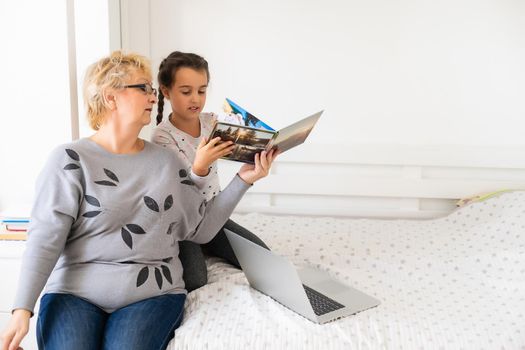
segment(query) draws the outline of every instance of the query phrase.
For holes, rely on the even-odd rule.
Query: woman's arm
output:
[[[32,313],[30,311],[22,309],[16,309],[13,313],[8,325],[4,330],[0,336],[0,342],[1,350],[18,350],[20,344],[22,340],[27,334],[29,330],[30,318]]]
[[[37,299],[44,287],[64,247],[72,225],[78,214],[79,205],[81,201],[83,192],[80,179],[81,173],[79,162],[71,158],[69,154],[78,159],[77,153],[66,146],[61,146],[54,151],[37,179],[26,248],[23,256],[17,292],[13,309],[26,309],[32,312]]]
[[[80,200],[81,187],[78,178],[78,169],[70,165],[67,171],[68,164],[77,164],[75,160],[70,158],[65,148],[61,148],[54,151],[39,176],[36,183],[35,196],[28,235],[28,239],[23,257],[18,286],[11,319],[1,336],[1,350],[17,350],[20,343],[29,330],[29,320],[33,313],[34,306],[63,249],[73,222],[77,214]]]
[[[273,151],[268,152],[264,152],[256,156],[254,165],[245,164],[240,170],[227,187],[211,200],[208,202],[203,201],[199,209],[199,214],[200,220],[192,230],[186,229],[189,233],[181,239],[190,240],[199,243],[208,243],[225,223],[244,194],[256,181],[268,175],[270,169],[275,156]],[[194,222],[194,221],[188,219],[187,223]]]

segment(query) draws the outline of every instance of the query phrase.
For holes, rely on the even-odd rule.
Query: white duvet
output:
[[[525,192],[510,192],[480,203],[473,203],[441,219],[419,221],[413,220],[385,220],[268,216],[259,214],[237,215],[232,219],[256,233],[276,252],[287,257],[297,266],[312,265],[325,270],[334,277],[380,299],[381,303],[378,307],[323,325],[317,325],[298,315],[266,296],[250,288],[242,272],[216,258],[209,259],[209,284],[188,295],[184,320],[167,349],[525,349]]]

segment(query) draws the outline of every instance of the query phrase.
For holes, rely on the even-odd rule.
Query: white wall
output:
[[[524,94],[525,86],[525,2],[508,0],[388,1],[327,0],[323,2],[310,0],[264,1],[159,0],[141,1],[123,0],[123,47],[152,57],[154,67],[158,67],[160,60],[174,50],[197,52],[209,60],[211,73],[207,110],[217,111],[228,96],[277,129],[322,108],[325,113],[305,145],[284,154],[273,168],[273,175],[262,181],[244,197],[237,210],[279,213],[393,217],[431,217],[443,215],[453,209],[457,198],[505,188],[525,188]],[[222,161],[221,179],[224,186],[239,165]]]
[[[39,1],[21,0],[19,1],[1,1],[0,6],[0,27],[2,51],[0,66],[2,70],[2,83],[0,89],[2,110],[0,120],[0,157],[1,161],[0,182],[0,211],[10,215],[28,215],[35,179],[51,149],[58,144],[71,139],[70,92],[69,88],[66,7],[66,1],[47,2]]]
[[[0,212],[26,214],[29,208],[35,178],[50,150],[58,144],[74,138],[75,128],[81,137],[92,133],[85,124],[81,99],[69,85],[68,80],[79,87],[86,65],[119,46],[151,56],[155,70],[162,58],[175,49],[200,53],[209,59],[212,77],[207,110],[218,110],[225,95],[230,97],[277,128],[324,107],[326,112],[307,142],[315,149],[332,152],[337,158],[354,151],[356,160],[368,156],[367,147],[389,150],[401,145],[408,145],[409,152],[434,146],[454,152],[455,147],[474,147],[477,158],[490,157],[485,165],[497,164],[499,152],[484,152],[485,147],[511,147],[513,169],[525,168],[523,128],[525,77],[525,21],[525,2],[505,0],[424,2],[404,0],[393,2],[385,0],[359,1],[245,1],[115,0],[46,2],[24,0],[0,2],[0,26],[4,51],[0,58],[5,84],[0,88],[3,110],[0,119],[0,155],[2,162],[0,177]],[[75,5],[74,75],[68,70],[66,3]],[[419,157],[428,167],[446,157],[442,152],[437,156],[429,152]],[[290,151],[282,161],[297,161],[307,147]],[[258,193],[266,202],[281,203],[285,197]],[[304,162],[302,171],[307,172],[320,164]],[[522,172],[498,178],[512,180]],[[485,174],[487,182],[495,179]],[[479,173],[494,174],[486,169]],[[337,198],[342,201],[356,198]],[[149,137],[149,129],[142,136]]]
[[[322,108],[326,110],[310,142],[345,144],[390,144],[525,145],[523,131],[525,110],[522,98],[525,93],[525,2],[514,0],[453,0],[437,1],[391,0],[351,1],[335,0],[319,1],[289,0],[249,1],[239,0],[209,1],[155,0],[138,2],[129,1],[128,13],[140,14],[139,28],[128,25],[134,34],[127,43],[127,48],[141,52],[152,57],[155,66],[172,50],[194,51],[205,56],[210,63],[212,78],[207,109],[217,110],[226,95],[278,128]]]
[[[109,52],[111,38],[109,17],[110,9],[115,7],[118,0],[76,1],[53,1],[22,0],[18,1],[1,1],[0,6],[0,27],[2,51],[0,64],[4,84],[0,88],[2,111],[0,119],[0,157],[1,161],[0,176],[0,215],[28,216],[32,201],[34,184],[37,176],[51,150],[60,144],[91,133],[85,121],[81,96],[81,82],[86,66]],[[121,44],[113,37],[113,46]]]
[[[88,66],[100,58],[109,54],[110,50],[110,22],[109,18],[110,14],[107,0],[89,1],[80,0],[74,2],[75,18],[76,68],[78,97],[77,95],[78,107],[79,137],[83,137],[91,135],[93,131],[89,126],[85,114],[85,110],[82,95],[82,85],[85,72]],[[116,1],[109,1],[110,5]],[[121,45],[118,41],[117,45]]]

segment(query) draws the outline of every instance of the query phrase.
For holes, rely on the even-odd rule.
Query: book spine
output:
[[[279,131],[275,132],[275,133],[270,141],[267,145],[265,149],[265,151],[269,152],[273,147],[274,143],[274,142],[276,139],[279,133]]]
[[[27,233],[23,232],[18,232],[20,233],[0,233],[0,240],[18,240],[22,241],[23,240],[27,240]]]
[[[0,228],[0,240],[27,240],[27,236],[28,234],[26,230],[8,230],[7,226],[1,223]]]
[[[27,227],[25,226],[12,225],[6,224],[8,225],[5,225],[7,231],[16,232],[27,232]]]

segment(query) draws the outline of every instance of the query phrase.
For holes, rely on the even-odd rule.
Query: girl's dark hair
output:
[[[165,87],[169,89],[173,84],[177,70],[184,67],[193,69],[199,71],[205,71],[207,76],[207,82],[209,82],[210,78],[208,63],[203,57],[193,53],[187,53],[176,51],[170,54],[164,59],[162,61],[159,67],[159,71],[157,77],[159,88],[158,108],[158,112],[156,120],[158,125],[163,120],[164,97],[160,88]]]

